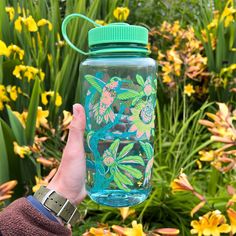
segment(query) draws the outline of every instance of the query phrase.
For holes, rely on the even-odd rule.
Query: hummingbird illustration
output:
[[[135,91],[127,89],[121,89],[122,83],[129,82],[118,77],[113,77],[106,83],[99,79],[95,77],[90,75],[86,75],[85,78],[91,86],[92,85],[101,95],[98,102],[93,106],[93,110],[95,118],[97,123],[100,124],[104,121],[106,124],[110,121],[114,122],[115,118],[115,114],[112,110],[112,104],[118,99],[122,100],[126,100],[132,97],[137,96],[138,93]]]

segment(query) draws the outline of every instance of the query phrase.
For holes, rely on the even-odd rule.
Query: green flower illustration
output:
[[[136,136],[137,138],[141,138],[141,137],[145,138],[145,137],[149,139],[151,135],[152,130],[154,127],[154,118],[155,120],[154,108],[152,102],[148,101],[144,101],[142,100],[133,108],[131,108],[132,115],[129,118],[129,120],[133,123],[131,126],[129,130],[129,132],[135,132],[136,130]]]
[[[120,140],[116,139],[111,145],[104,153],[102,157],[104,165],[108,168],[108,170],[113,177],[115,182],[119,189],[125,190],[126,191],[130,191],[130,188],[127,186],[133,186],[134,184],[132,181],[133,178],[137,179],[141,179],[143,176],[142,172],[138,169],[137,169],[130,165],[130,164],[134,164],[144,166],[144,162],[142,158],[142,157],[135,155],[127,155],[132,149],[135,143],[131,143],[127,145],[118,153],[117,152],[120,144]]]

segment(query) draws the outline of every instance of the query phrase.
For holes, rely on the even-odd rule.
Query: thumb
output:
[[[79,104],[74,104],[73,107],[73,118],[69,126],[69,130],[70,129],[66,147],[67,148],[72,152],[75,152],[76,149],[79,153],[84,152],[83,143],[83,139],[86,122],[85,113],[83,106]]]

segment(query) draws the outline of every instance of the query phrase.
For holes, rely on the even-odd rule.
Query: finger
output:
[[[83,106],[79,104],[75,104],[73,107],[73,118],[69,127],[69,129],[70,129],[66,147],[67,151],[67,152],[74,153],[82,154],[82,156],[84,152],[83,139],[86,122],[85,113]]]

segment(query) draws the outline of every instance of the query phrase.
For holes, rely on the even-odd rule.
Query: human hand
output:
[[[73,204],[78,204],[85,198],[86,194],[85,186],[86,166],[85,153],[84,151],[83,138],[85,127],[86,122],[84,108],[79,104],[75,104],[73,107],[73,119],[70,124],[69,129],[70,129],[68,138],[67,143],[63,152],[62,159],[58,170],[56,174],[48,185],[47,188],[54,190],[59,194],[66,198]]]

